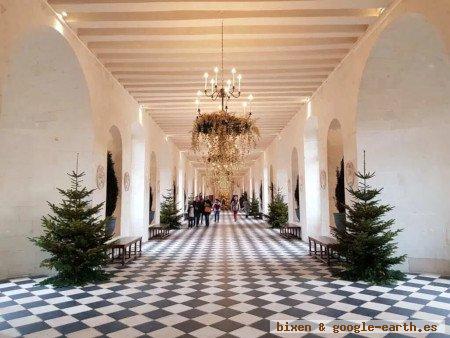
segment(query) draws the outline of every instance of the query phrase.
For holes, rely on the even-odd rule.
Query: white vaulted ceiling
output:
[[[242,74],[242,97],[230,104],[230,111],[242,112],[241,104],[251,92],[254,96],[253,114],[257,119],[263,136],[257,148],[264,149],[296,113],[302,101],[311,96],[381,13],[393,0],[280,0],[276,1],[256,0],[215,1],[139,0],[47,0],[57,13],[67,12],[65,20],[125,88],[145,107],[156,122],[182,151],[190,148],[190,130],[196,114],[194,100],[197,91],[203,89],[203,72],[212,74],[214,66],[220,66],[221,25],[224,20],[224,68],[227,79],[233,66]],[[202,112],[216,110],[219,103],[203,98],[201,104]]]

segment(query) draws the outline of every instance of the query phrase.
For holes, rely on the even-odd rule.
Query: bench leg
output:
[[[329,267],[331,263],[330,260],[330,250],[329,246],[326,246],[326,252],[327,260],[327,264]]]
[[[311,238],[307,239],[309,240],[309,254],[311,257],[312,253],[311,242]]]

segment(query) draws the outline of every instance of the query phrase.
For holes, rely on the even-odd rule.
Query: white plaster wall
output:
[[[367,63],[363,77],[359,97],[357,134],[358,152],[366,151],[367,165],[370,171],[375,171],[376,175],[371,184],[383,187],[383,200],[395,206],[395,210],[389,215],[396,219],[395,228],[404,229],[399,236],[399,250],[408,254],[407,268],[411,271],[444,271],[450,264],[450,211],[447,206],[450,199],[450,153],[446,144],[450,144],[450,62],[444,50],[443,44],[434,28],[420,15],[413,14],[403,16],[386,28],[375,46]],[[360,168],[362,164],[359,158]]]
[[[77,150],[82,154],[80,162],[81,168],[86,171],[85,184],[91,188],[95,188],[95,175],[98,164],[106,168],[106,156],[110,127],[114,125],[119,129],[122,139],[122,177],[118,178],[122,188],[121,209],[121,234],[141,234],[145,237],[147,233],[145,222],[146,208],[144,207],[148,201],[148,186],[145,182],[148,171],[147,165],[150,151],[154,150],[158,155],[160,192],[171,186],[171,172],[174,165],[172,155],[177,149],[147,115],[142,113],[138,104],[87,49],[70,29],[61,21],[44,1],[14,0],[0,0],[0,93],[2,102],[8,99],[7,79],[14,68],[11,56],[24,37],[31,36],[42,29],[51,29],[61,35],[72,49],[82,71],[88,92],[88,107],[81,112],[74,107],[67,123],[73,123],[73,127],[79,127],[83,121],[90,121],[84,114],[90,114],[91,133],[83,133],[91,145],[87,151],[78,141],[66,146],[67,154],[54,159],[54,173],[60,175],[49,180],[49,175],[42,181],[55,186],[65,186],[64,173],[73,168],[71,159]],[[11,258],[0,262],[0,278],[24,275],[31,275],[46,272],[37,266],[42,256],[36,248],[27,244],[26,236],[37,235],[40,230],[40,216],[49,210],[36,209],[31,218],[20,219],[21,209],[29,209],[30,204],[25,201],[16,209],[6,208],[0,209],[0,228],[3,239],[0,239],[0,255]],[[0,186],[8,192],[1,191],[2,197],[25,188],[26,184],[12,175],[11,168],[19,173],[23,166],[16,165],[21,158],[12,159],[10,154],[2,151],[0,182],[10,182]],[[64,87],[56,88],[49,83],[38,87],[42,90],[43,100],[37,100],[25,92],[20,98],[23,102],[36,107],[47,101],[44,95],[60,95],[70,90]],[[41,204],[47,200],[58,202],[59,198],[49,190],[44,194],[38,194],[40,187],[33,187],[31,200]],[[146,156],[142,155],[142,148],[133,152],[133,128],[137,125],[141,125]],[[105,201],[106,188],[94,191],[93,203],[97,203]],[[123,188],[123,176],[127,172],[131,175],[131,187],[127,192]],[[62,50],[55,49],[48,57],[63,60]],[[35,162],[35,172],[44,167],[42,162],[48,162],[49,158],[42,158]],[[137,206],[132,200],[133,191],[146,199],[143,204],[141,197]],[[0,136],[1,146],[13,147],[4,136]],[[52,115],[51,109],[41,106],[47,117]],[[3,240],[9,228],[14,238]],[[49,132],[53,137],[64,131],[63,127],[57,133]],[[36,65],[36,71],[49,71]],[[5,129],[7,125],[0,122],[0,128]],[[0,108],[0,117],[5,109]],[[137,220],[137,224],[132,226],[133,220]],[[144,190],[138,185],[145,185]],[[22,176],[27,175],[26,169]],[[79,90],[72,87],[72,91]],[[29,142],[33,143],[30,137]]]
[[[354,163],[355,168],[360,161],[361,154],[357,152],[356,126],[358,99],[362,76],[369,56],[380,35],[390,23],[396,20],[406,13],[420,13],[436,30],[445,47],[447,58],[450,47],[450,3],[445,0],[405,0],[394,2],[392,8],[386,10],[382,16],[363,38],[312,97],[309,106],[309,110],[301,106],[295,129],[289,125],[281,132],[282,137],[291,140],[303,139],[303,128],[309,115],[318,117],[318,129],[319,169],[327,171],[327,139],[328,127],[333,119],[338,119],[341,124],[343,139],[345,161]],[[440,214],[435,218],[442,226],[441,230],[435,232],[429,244],[421,243],[422,247],[417,256],[413,252],[409,263],[416,262],[401,268],[406,271],[430,271],[448,274],[450,272],[449,235],[450,220],[443,207],[434,215]],[[318,226],[322,233],[326,233],[330,222],[328,194],[328,181],[326,188],[320,190],[320,198],[321,206],[319,211],[315,212],[315,208],[307,207],[308,219],[312,220],[312,226],[316,231]],[[261,158],[266,163],[271,163],[277,159],[278,155],[274,154],[275,144],[280,141],[275,140]],[[422,194],[424,190],[430,190],[430,194],[435,193],[443,198],[439,200],[448,204],[448,200],[440,192],[440,188],[434,189],[417,185],[415,194]],[[433,172],[430,176],[440,177],[442,189],[449,190],[445,173],[439,170],[437,174]],[[407,223],[423,224],[423,217],[417,215],[411,216]],[[400,237],[402,243],[414,242],[418,232],[412,232],[410,238]],[[411,156],[411,166],[415,163],[413,159],[417,156],[421,157],[421,150],[427,142],[423,142],[415,156]],[[426,99],[431,105],[434,100],[433,90],[429,89]],[[432,253],[435,245],[441,247],[439,256],[433,256],[425,252]],[[399,220],[403,217],[396,209],[392,215]],[[306,148],[315,147],[315,141],[310,141]],[[400,252],[406,252],[404,244],[400,243]],[[288,162],[281,161],[281,166],[289,167]],[[440,151],[441,161],[447,156]],[[307,205],[312,200],[306,195]],[[320,219],[319,225],[313,219]],[[288,144],[296,145],[297,141]],[[308,181],[305,189],[308,191]],[[298,149],[305,149],[299,145]],[[348,194],[345,199],[350,200]]]

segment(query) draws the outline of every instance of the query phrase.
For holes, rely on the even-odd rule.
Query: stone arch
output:
[[[450,273],[449,233],[450,211],[448,204],[450,193],[448,186],[450,179],[450,153],[448,149],[450,138],[450,65],[444,44],[435,28],[420,14],[412,13],[401,16],[386,27],[375,44],[367,61],[362,77],[358,100],[357,123],[357,151],[359,168],[362,168],[362,151],[366,149],[367,168],[377,174],[371,181],[371,185],[384,188],[381,197],[383,201],[396,206],[389,216],[396,219],[395,227],[405,229],[398,237],[399,252],[408,254],[408,261],[402,269],[412,272],[427,272]]]
[[[300,222],[300,184],[300,180],[298,160],[298,151],[296,147],[293,147],[291,155],[291,190],[292,194],[291,198],[292,204],[292,215],[291,219],[296,222]]]
[[[88,188],[94,188],[96,171],[93,162],[93,143],[94,135],[89,91],[84,74],[76,54],[65,38],[57,31],[50,27],[40,27],[28,32],[17,39],[9,55],[0,107],[0,222],[2,235],[0,239],[0,254],[8,259],[3,260],[0,272],[0,278],[28,274],[37,274],[46,272],[38,265],[45,255],[27,239],[41,233],[41,217],[50,212],[46,201],[58,202],[61,198],[56,189],[58,187],[65,188],[70,184],[66,173],[75,169],[77,153],[79,153],[79,171],[85,172],[84,183]]]
[[[114,232],[115,235],[121,235],[122,231],[121,223],[122,213],[122,200],[123,190],[122,167],[123,163],[122,140],[121,132],[117,126],[113,125],[109,130],[107,148],[107,154],[109,151],[112,155],[112,159],[114,163],[114,170],[117,178],[119,191],[118,195],[117,200],[116,208],[113,215],[116,219],[116,224]],[[106,185],[106,191],[108,188]]]
[[[337,183],[336,170],[340,169],[341,165],[341,161],[344,161],[344,153],[343,136],[341,124],[337,119],[333,119],[329,126],[327,136],[327,174],[328,200],[329,222],[329,226],[335,226],[334,216],[333,215],[338,212],[336,205],[335,191]]]

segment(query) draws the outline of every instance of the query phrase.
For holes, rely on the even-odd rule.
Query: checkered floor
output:
[[[314,319],[328,319],[332,318],[361,320],[374,318],[381,319],[432,319],[445,320],[447,330],[450,334],[450,280],[429,275],[410,275],[408,280],[392,288],[335,280],[323,264],[308,256],[306,245],[298,240],[286,241],[276,232],[267,228],[263,222],[240,218],[237,223],[232,222],[230,214],[223,214],[221,223],[212,222],[210,228],[184,229],[175,232],[168,239],[149,242],[142,258],[125,267],[111,266],[116,275],[108,283],[77,288],[56,289],[34,285],[40,278],[21,278],[0,283],[0,336],[73,337],[92,337],[97,336],[120,337],[214,337],[223,336],[246,337],[273,336],[269,331],[269,320]]]

